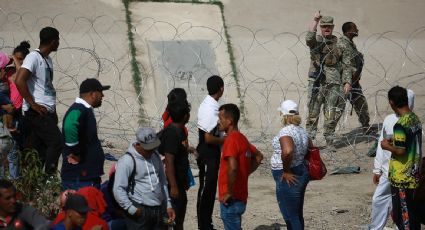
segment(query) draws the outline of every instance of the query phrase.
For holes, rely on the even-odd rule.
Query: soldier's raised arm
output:
[[[309,28],[309,30],[306,35],[306,42],[307,46],[311,47],[311,48],[315,47],[317,42],[316,39],[317,26],[321,18],[320,10],[315,13],[313,20],[310,25]]]

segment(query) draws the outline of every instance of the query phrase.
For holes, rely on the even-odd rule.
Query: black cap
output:
[[[76,194],[69,194],[66,200],[64,208],[66,210],[73,210],[78,212],[79,213],[86,213],[91,210],[90,209],[86,200],[83,196]]]
[[[102,85],[97,79],[93,78],[88,78],[82,82],[80,86],[80,94],[89,92],[96,91],[103,92],[101,91],[106,90],[110,89],[110,86],[108,85],[102,86]]]

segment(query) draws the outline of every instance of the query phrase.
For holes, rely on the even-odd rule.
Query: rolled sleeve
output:
[[[308,31],[306,35],[306,45],[310,47],[310,48],[314,48],[315,47],[317,43],[316,36],[316,32],[314,32]]]

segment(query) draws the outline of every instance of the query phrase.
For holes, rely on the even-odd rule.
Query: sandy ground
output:
[[[305,32],[315,10],[320,8],[323,14],[335,16],[335,33],[339,32],[343,21],[355,21],[360,29],[360,36],[355,41],[359,49],[365,54],[366,64],[361,83],[368,101],[371,123],[378,127],[390,110],[387,104],[386,93],[391,86],[398,84],[412,88],[416,93],[415,112],[425,121],[425,103],[423,90],[425,61],[425,21],[422,14],[425,7],[425,2],[420,0],[404,2],[394,0],[380,1],[345,1],[325,0],[310,2],[270,0],[266,2],[250,0],[224,0],[224,14],[234,51],[242,99],[237,98],[237,90],[235,82],[231,75],[228,52],[220,12],[217,6],[159,3],[132,3],[130,7],[138,59],[143,76],[142,95],[136,95],[132,85],[125,14],[121,0],[85,0],[59,1],[37,0],[30,1],[20,0],[10,1],[0,0],[0,48],[8,53],[22,40],[30,40],[33,49],[38,45],[38,31],[43,27],[49,25],[57,27],[61,33],[61,46],[57,53],[52,55],[55,67],[55,85],[58,91],[58,110],[60,118],[78,94],[78,84],[86,77],[98,77],[103,83],[112,85],[112,90],[105,93],[103,106],[96,111],[100,136],[104,141],[106,151],[121,155],[131,139],[140,117],[139,111],[141,107],[153,127],[159,129],[159,117],[165,107],[165,95],[173,86],[185,87],[192,105],[191,121],[188,125],[192,144],[197,144],[196,113],[198,105],[206,93],[205,81],[209,74],[219,74],[225,78],[226,88],[221,103],[233,102],[239,104],[243,100],[247,119],[241,125],[241,129],[248,137],[266,156],[265,163],[251,176],[247,211],[243,218],[243,229],[286,229],[278,208],[274,192],[275,186],[269,170],[270,141],[280,128],[276,107],[282,99],[293,99],[300,103],[302,117],[306,115],[306,78],[309,55],[304,42]],[[372,158],[365,156],[373,138],[359,134],[357,117],[346,112],[336,131],[338,146],[336,153],[322,149],[323,157],[330,171],[343,166],[361,166],[361,174],[329,176],[320,181],[311,182],[307,188],[304,210],[307,229],[361,229],[369,223],[371,198],[374,190],[372,182]],[[189,229],[196,229],[196,186],[188,191],[189,201],[185,227]],[[213,221],[217,228],[223,229],[216,204]],[[325,146],[320,132],[315,144]],[[138,104],[137,97],[143,97],[144,104]],[[109,161],[105,166],[105,172],[111,167]]]

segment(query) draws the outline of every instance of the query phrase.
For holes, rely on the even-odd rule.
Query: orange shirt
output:
[[[236,179],[233,186],[233,198],[242,202],[247,203],[248,191],[248,178],[250,173],[251,163],[254,157],[253,153],[257,151],[255,146],[251,145],[247,139],[243,134],[238,131],[234,131],[229,133],[224,142],[222,149],[220,166],[219,173],[218,183],[219,189],[219,199],[221,200],[228,190],[228,172],[227,157],[233,157],[237,160],[238,164],[237,173]]]

